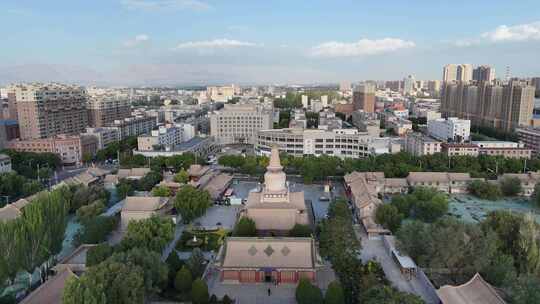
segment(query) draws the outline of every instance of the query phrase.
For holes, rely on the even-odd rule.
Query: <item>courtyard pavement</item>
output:
[[[197,223],[204,227],[221,227],[225,229],[231,230],[233,229],[239,212],[242,206],[224,206],[214,205],[207,210],[205,215],[193,221]],[[221,226],[216,224],[221,223]]]
[[[418,278],[413,277],[411,280],[407,280],[401,273],[397,265],[385,248],[382,240],[378,239],[368,239],[367,235],[364,229],[358,225],[354,226],[355,233],[358,239],[361,240],[362,247],[360,259],[365,263],[370,260],[374,260],[380,263],[387,278],[395,288],[401,291],[411,293],[420,296],[426,303],[431,304],[439,303],[439,300],[432,297],[431,293],[427,290],[425,288]]]
[[[281,284],[277,285],[270,283],[253,283],[249,284],[229,283],[222,283],[219,279],[219,271],[214,268],[206,277],[210,295],[215,294],[218,298],[222,297],[226,294],[230,297],[236,300],[236,304],[292,304],[296,303],[295,296],[296,284]],[[317,272],[317,285],[322,289],[324,295],[329,283],[335,280],[335,274],[330,266],[326,266]],[[268,289],[271,289],[271,296],[268,295]]]

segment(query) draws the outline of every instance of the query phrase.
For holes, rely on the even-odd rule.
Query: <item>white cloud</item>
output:
[[[540,21],[532,22],[533,23],[515,25],[513,26],[501,25],[492,31],[487,32],[482,34],[481,37],[490,41],[494,42],[517,41],[540,40]]]
[[[150,11],[163,10],[207,10],[211,8],[209,4],[205,2],[197,0],[121,0],[122,5],[129,9],[136,10],[146,10]]]
[[[249,29],[247,26],[241,25],[231,25],[226,28],[230,31],[245,31]]]
[[[257,47],[262,45],[256,43],[236,40],[232,39],[213,39],[215,40],[199,41],[193,41],[185,42],[178,44],[175,48],[176,50],[185,49],[224,49],[244,47]]]
[[[124,44],[125,47],[135,47],[140,45],[150,40],[150,38],[148,35],[144,34],[139,34],[132,39],[125,41]]]
[[[366,39],[362,39],[356,42],[349,43],[332,41],[330,42],[326,42],[311,48],[310,54],[317,57],[350,57],[370,55],[392,52],[403,49],[406,49],[415,47],[415,42],[392,38],[385,38],[383,39],[374,40]]]

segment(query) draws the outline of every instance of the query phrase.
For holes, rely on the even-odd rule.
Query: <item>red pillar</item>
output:
[[[281,271],[277,271],[277,282],[278,284],[281,283]]]

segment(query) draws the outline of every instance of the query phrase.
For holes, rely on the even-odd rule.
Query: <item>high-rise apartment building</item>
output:
[[[131,116],[131,107],[128,99],[109,96],[93,96],[89,98],[87,107],[88,111],[88,122],[91,127],[102,127],[117,120],[121,120]]]
[[[532,84],[535,88],[536,94],[535,92],[536,97],[540,97],[540,77],[533,77],[531,81],[531,86]]]
[[[268,129],[272,129],[273,125],[273,109],[265,108],[261,105],[251,104],[225,104],[223,109],[214,112],[210,114],[210,135],[214,137],[215,141],[219,144],[233,144],[238,143],[255,144],[258,130]]]
[[[476,126],[485,126],[500,129],[504,131],[510,131],[520,126],[528,126],[531,120],[534,106],[534,88],[525,82],[514,80],[505,85],[491,84],[483,82],[477,83],[470,83],[457,82],[445,83],[441,100],[441,111],[445,117],[458,117],[464,119],[470,119],[472,124]]]
[[[35,139],[52,137],[61,134],[76,135],[84,132],[88,122],[88,115],[86,106],[87,98],[84,88],[72,85],[56,84],[22,84],[13,86],[9,89],[15,96],[16,108],[20,129],[21,139]]]
[[[369,113],[375,112],[375,85],[370,83],[359,84],[354,90],[353,95],[353,100],[354,110],[362,110]]]
[[[476,67],[473,71],[473,80],[480,81],[492,82],[495,78],[495,69],[489,66],[483,65]]]
[[[437,96],[440,94],[441,86],[441,81],[439,80],[430,80],[427,85],[428,91],[431,94]]]
[[[449,64],[443,67],[443,82],[456,81],[468,81],[472,80],[473,73],[473,69],[471,64]]]
[[[340,81],[339,90],[342,92],[346,92],[351,90],[351,83],[347,81],[342,81],[341,83]]]
[[[404,79],[403,83],[404,83],[403,89],[403,93],[407,95],[412,95],[415,89],[416,83],[415,79],[413,75],[409,75]]]

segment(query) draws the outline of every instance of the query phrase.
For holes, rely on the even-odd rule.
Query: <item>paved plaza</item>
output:
[[[194,223],[199,224],[204,227],[220,227],[225,229],[232,230],[235,224],[237,216],[242,206],[222,206],[216,205],[211,207],[207,210],[205,215],[195,220]],[[217,224],[220,223],[220,225]]]
[[[249,303],[256,304],[272,304],[276,303],[283,304],[296,304],[295,297],[296,284],[281,284],[277,285],[270,283],[252,283],[248,284],[228,283],[222,283],[219,279],[219,272],[215,269],[209,272],[206,278],[209,289],[209,295],[214,294],[219,297],[223,297],[226,293],[230,297],[237,300],[236,304],[245,304]],[[317,285],[325,292],[329,283],[335,280],[335,274],[329,266],[325,266],[324,268],[317,271]],[[271,296],[267,295],[269,287],[271,291]]]

